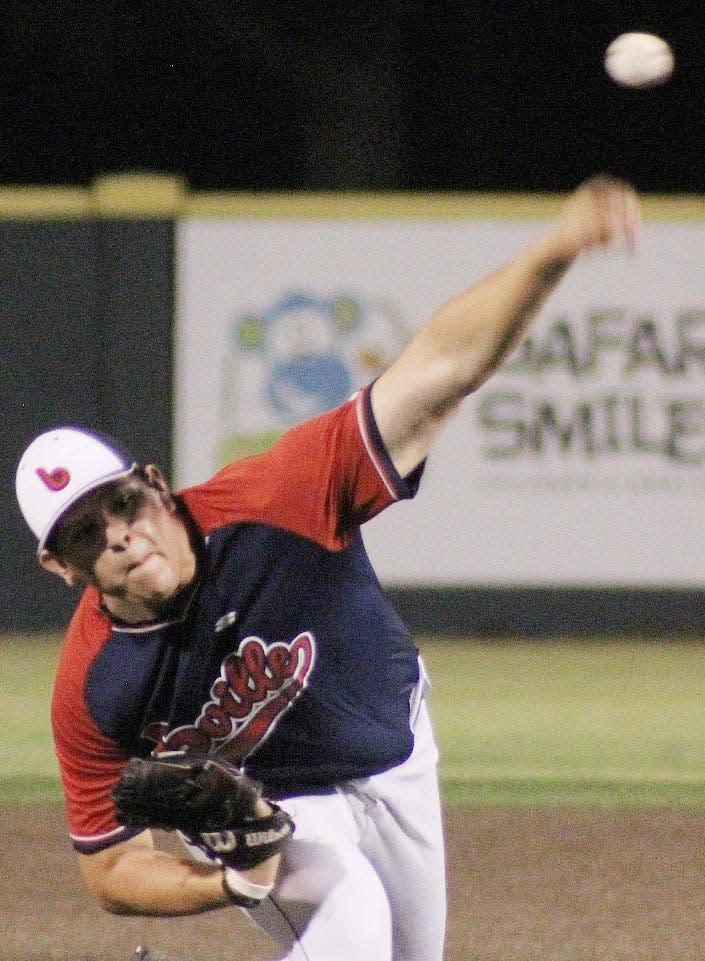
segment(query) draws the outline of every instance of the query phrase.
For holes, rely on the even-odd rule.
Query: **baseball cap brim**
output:
[[[48,522],[45,530],[38,543],[37,552],[40,553],[45,547],[48,540],[60,522],[80,500],[93,491],[128,477],[137,469],[138,465],[134,463],[127,469],[116,473],[89,484],[78,491],[64,504]]]

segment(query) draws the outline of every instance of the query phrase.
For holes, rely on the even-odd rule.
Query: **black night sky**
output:
[[[139,169],[183,174],[194,189],[263,190],[345,189],[456,190],[564,190],[600,169],[627,178],[643,192],[703,193],[705,6],[701,0],[686,2],[550,2],[436,3],[431,0],[272,3],[267,0],[100,0],[94,3],[53,0],[3,0],[0,22],[0,184],[88,184],[96,174]],[[677,69],[668,85],[647,91],[628,91],[614,85],[604,74],[602,59],[607,43],[626,29],[657,32],[673,44]]]

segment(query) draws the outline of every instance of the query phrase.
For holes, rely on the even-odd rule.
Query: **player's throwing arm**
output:
[[[404,477],[426,457],[438,432],[462,399],[486,381],[519,343],[530,324],[568,269],[582,252],[620,242],[630,251],[637,246],[640,228],[640,205],[632,187],[611,177],[597,176],[587,181],[565,199],[553,224],[519,255],[483,280],[443,304],[419,331],[402,354],[373,386],[372,399],[376,422],[396,469]]]

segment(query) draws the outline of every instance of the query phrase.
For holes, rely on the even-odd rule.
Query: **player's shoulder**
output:
[[[100,595],[96,588],[88,587],[82,596],[67,628],[59,655],[55,675],[51,703],[51,715],[55,738],[60,730],[67,732],[83,727],[86,715],[85,688],[92,666],[111,635],[111,623],[100,607]]]
[[[92,631],[105,632],[110,633],[110,619],[101,605],[101,595],[97,587],[90,585],[82,593],[68,627],[67,637],[77,632]]]
[[[325,471],[339,473],[351,460],[350,451],[360,449],[357,410],[360,401],[355,394],[349,400],[337,407],[290,427],[265,451],[235,460],[220,468],[212,477],[200,484],[183,489],[177,492],[201,530],[207,532],[233,521],[261,520],[276,514],[278,520],[280,508],[295,499],[296,490],[311,490],[311,481]]]
[[[59,674],[68,671],[74,674],[77,670],[86,669],[104,645],[111,633],[111,621],[101,607],[99,590],[93,586],[89,586],[83,592],[71,618],[65,634],[59,661]]]

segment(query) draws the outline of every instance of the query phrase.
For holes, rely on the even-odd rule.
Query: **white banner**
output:
[[[378,573],[386,584],[542,584],[703,586],[705,579],[705,223],[697,221],[646,222],[641,250],[634,256],[614,251],[583,257],[556,291],[524,344],[499,373],[468,401],[433,451],[418,498],[392,508],[365,528],[365,540]],[[511,257],[542,228],[539,221],[395,219],[391,201],[386,216],[368,220],[186,219],[178,227],[175,429],[176,482],[180,486],[203,480],[227,459],[261,449],[288,425],[335,405],[384,368],[437,306]]]

